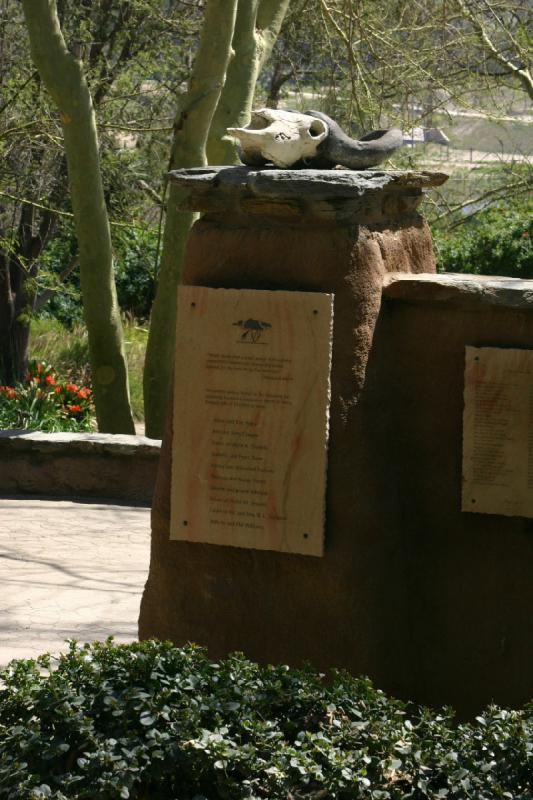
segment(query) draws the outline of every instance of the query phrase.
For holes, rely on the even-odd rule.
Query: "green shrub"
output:
[[[114,267],[118,303],[122,312],[142,321],[148,320],[155,292],[155,267],[157,240],[157,232],[148,228],[144,230],[137,228],[114,228],[113,233]],[[64,283],[59,281],[59,276],[62,271],[71,261],[77,250],[76,240],[72,224],[64,222],[56,235],[47,246],[41,260],[42,267],[40,278],[42,288],[55,288],[54,294],[39,313],[40,317],[56,319],[67,327],[83,322],[83,312],[79,273],[79,268],[75,269]]]
[[[79,275],[79,267],[75,268],[64,282],[60,280],[60,274],[75,258],[77,251],[77,244],[72,221],[63,218],[59,223],[57,232],[46,245],[40,259],[39,285],[41,290],[53,289],[54,293],[39,312],[38,317],[58,319],[63,325],[70,327],[75,324],[83,323],[83,311]]]
[[[157,233],[149,229],[144,230],[134,229],[123,229],[114,236],[115,260],[115,278],[118,302],[121,310],[138,320],[148,320],[155,293],[155,268]]]
[[[433,235],[437,259],[437,271],[509,276],[524,279],[533,279],[533,200],[507,205],[500,204],[479,212],[469,220],[448,232],[434,230]]]
[[[35,661],[14,661],[0,676],[0,798],[22,800],[29,798],[80,798],[166,800],[240,800],[246,798],[280,800],[356,800],[424,800],[531,800],[533,789],[533,707],[514,712],[490,706],[473,724],[453,725],[451,712],[435,713],[425,709],[411,709],[374,688],[370,681],[336,673],[328,683],[310,669],[300,671],[281,666],[258,666],[238,654],[218,663],[209,661],[202,650],[192,646],[182,649],[154,641],[118,646],[110,642],[79,646],[73,643],[56,665],[46,655]]]
[[[58,381],[52,367],[44,362],[33,360],[29,364],[27,373],[23,382],[13,387],[0,385],[0,429],[22,429],[39,430],[48,432],[71,431],[78,432],[92,430],[92,413],[91,390],[87,387],[80,387],[68,381]]]

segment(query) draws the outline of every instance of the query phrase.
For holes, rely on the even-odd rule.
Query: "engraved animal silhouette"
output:
[[[244,330],[241,337],[242,341],[248,337],[254,343],[260,339],[263,330],[271,328],[271,324],[269,323],[253,319],[248,319],[244,321],[241,320],[232,324],[239,327]]]

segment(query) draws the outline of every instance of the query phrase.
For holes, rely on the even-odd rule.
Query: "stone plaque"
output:
[[[463,434],[463,479],[462,510],[466,511],[516,516],[533,517],[533,350],[466,347]]]
[[[170,539],[322,556],[323,542],[333,295],[320,293],[214,289],[186,285],[179,288],[173,420],[174,425]]]

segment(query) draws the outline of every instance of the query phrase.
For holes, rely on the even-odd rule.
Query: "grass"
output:
[[[83,324],[75,324],[70,330],[54,319],[34,319],[31,324],[29,356],[50,363],[61,378],[68,379],[75,383],[86,385],[91,383],[91,376],[87,332]],[[123,320],[124,341],[128,363],[132,411],[135,421],[142,422],[144,418],[142,379],[148,329],[140,326],[133,320],[127,318]]]

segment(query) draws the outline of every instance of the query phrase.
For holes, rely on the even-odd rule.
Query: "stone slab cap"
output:
[[[398,171],[333,169],[287,169],[213,166],[176,170],[169,173],[169,180],[181,188],[180,209],[211,213],[255,214],[287,218],[314,217],[329,220],[352,220],[355,214],[363,222],[389,217],[396,217],[414,210],[421,203],[423,189],[441,186],[449,177],[443,173]]]
[[[414,274],[398,273],[390,273],[385,276],[383,288],[384,297],[398,301],[413,303],[439,302],[462,307],[472,307],[473,305],[498,306],[522,310],[533,310],[533,280],[525,280],[501,276],[472,275],[457,273],[443,273],[439,274],[425,273]]]
[[[66,454],[65,446],[68,445],[69,453],[74,454],[86,453],[90,454],[138,455],[159,457],[161,441],[133,435],[119,435],[95,433],[46,433],[38,431],[4,430],[0,433],[0,452],[4,449],[8,449],[12,452],[19,450],[50,453],[56,452]]]

